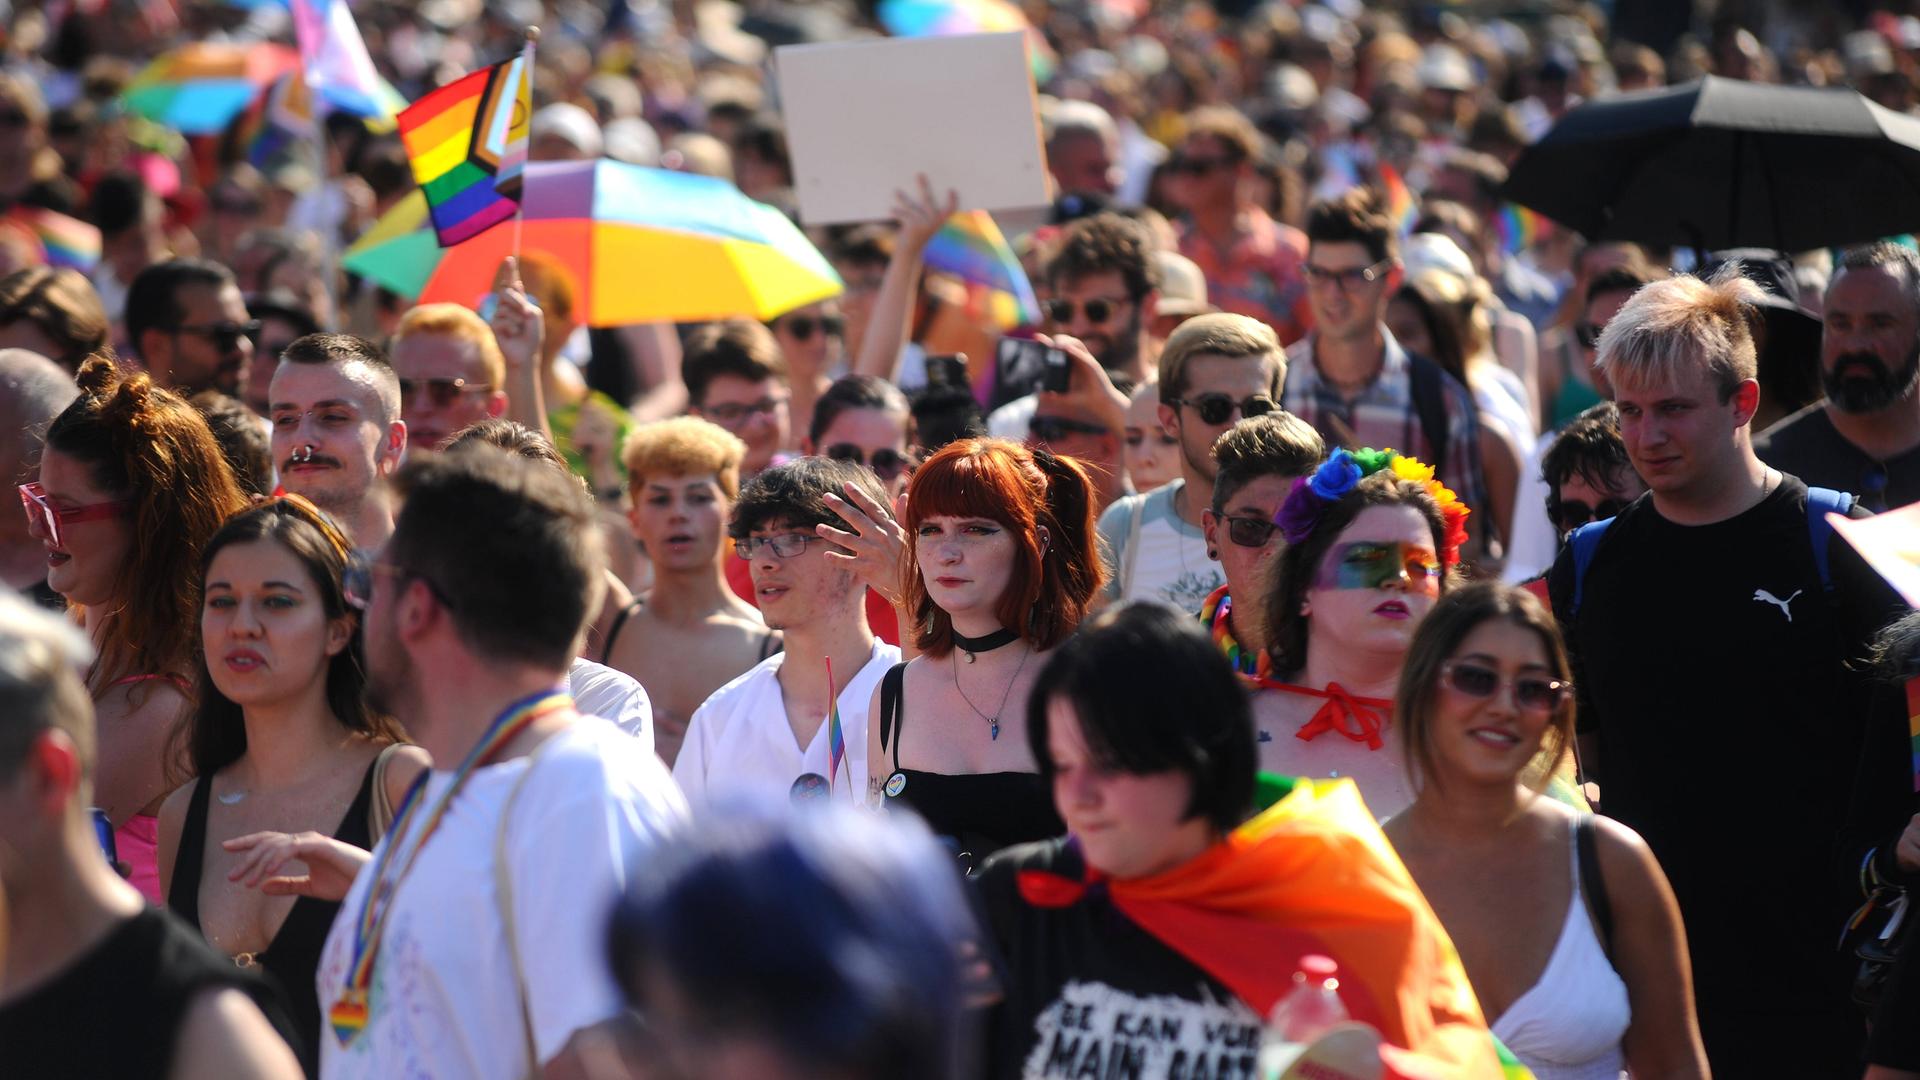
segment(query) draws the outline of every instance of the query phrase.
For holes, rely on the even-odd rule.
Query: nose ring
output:
[[[310,462],[314,456],[314,448],[310,443],[297,449],[290,460],[296,463],[301,463]]]

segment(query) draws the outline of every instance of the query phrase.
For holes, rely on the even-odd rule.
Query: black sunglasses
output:
[[[1073,323],[1076,310],[1083,310],[1088,322],[1098,324],[1107,322],[1127,300],[1110,300],[1102,298],[1092,298],[1079,305],[1072,300],[1052,299],[1045,302],[1046,311],[1050,319],[1057,324]]]
[[[483,387],[471,386],[462,378],[448,378],[406,379],[398,379],[402,409],[411,409],[420,391],[424,390],[429,401],[435,408],[447,408],[457,401],[465,393],[484,389]]]
[[[1583,349],[1591,351],[1596,349],[1599,340],[1604,327],[1584,322],[1575,324],[1574,331],[1577,342]]]
[[[1175,157],[1164,166],[1169,174],[1176,175],[1203,176],[1215,171],[1233,167],[1239,164],[1238,160],[1225,158]]]
[[[0,127],[19,129],[29,127],[30,119],[25,113],[14,110],[0,112]]]
[[[1260,548],[1266,545],[1278,528],[1272,521],[1263,518],[1228,516],[1216,512],[1216,516],[1225,523],[1230,541],[1237,546],[1248,548]]]
[[[811,340],[816,331],[822,331],[828,336],[842,336],[845,324],[843,316],[823,316],[799,315],[786,318],[782,324],[796,341],[805,342]]]
[[[877,449],[869,459],[859,446],[849,443],[836,443],[825,448],[823,455],[831,459],[850,462],[866,466],[883,481],[893,481],[907,468],[908,460],[904,455],[890,448]]]
[[[206,324],[177,326],[172,329],[172,334],[193,334],[207,339],[222,349],[236,348],[243,338],[250,341],[257,340],[263,326],[259,320],[251,320],[244,323],[225,322]]]
[[[1093,436],[1109,434],[1108,429],[1098,424],[1074,420],[1062,417],[1033,417],[1029,422],[1029,433],[1032,438],[1044,443],[1062,441],[1076,434]]]
[[[1202,421],[1209,425],[1225,424],[1236,408],[1240,411],[1242,418],[1251,418],[1267,414],[1277,407],[1271,398],[1265,395],[1255,395],[1237,401],[1225,394],[1209,393],[1190,398],[1169,399],[1164,403],[1178,407],[1184,405],[1194,408]]]
[[[1555,499],[1549,501],[1548,512],[1557,529],[1564,535],[1592,521],[1609,519],[1618,515],[1627,505],[1627,500],[1609,499],[1603,500],[1596,506],[1590,506],[1582,501],[1574,500],[1563,501]]]

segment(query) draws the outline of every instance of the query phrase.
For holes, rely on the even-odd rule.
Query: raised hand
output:
[[[519,276],[517,258],[507,257],[496,272],[493,291],[494,303],[490,324],[510,373],[534,370],[537,365],[544,333],[544,317],[540,308],[531,301]]]
[[[275,896],[307,896],[336,902],[344,899],[360,869],[371,859],[369,852],[311,831],[294,834],[267,831],[254,833],[222,842],[223,849],[246,855],[228,876],[230,880]],[[307,874],[278,876],[288,861],[305,863]]]
[[[825,497],[829,506],[849,527],[850,531],[823,524],[816,527],[816,533],[841,550],[829,550],[827,557],[845,564],[863,581],[893,606],[901,606],[904,594],[902,575],[906,543],[904,530],[890,510],[853,485],[847,484],[844,496],[829,492]]]
[[[900,229],[896,242],[896,259],[901,251],[916,256],[923,251],[931,239],[957,210],[958,204],[957,192],[949,189],[944,200],[937,198],[927,177],[923,173],[917,177],[917,194],[896,190],[893,216]]]

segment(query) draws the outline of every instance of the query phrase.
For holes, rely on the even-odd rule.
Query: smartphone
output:
[[[1063,351],[1043,344],[1037,340],[1005,337],[999,341],[995,366],[1000,375],[999,386],[1021,387],[1020,395],[1032,388],[1062,393],[1068,390],[1070,383],[1070,362]]]
[[[965,354],[939,354],[926,357],[927,384],[932,387],[956,387],[962,389],[970,389],[970,381]]]
[[[118,865],[117,850],[113,826],[107,812],[99,808],[90,808],[90,814],[97,840],[110,867],[117,869]]]

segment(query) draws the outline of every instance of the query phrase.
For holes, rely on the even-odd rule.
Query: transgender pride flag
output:
[[[395,115],[408,104],[376,71],[366,46],[345,0],[291,0],[290,9],[309,88],[334,109],[381,123],[390,131]]]

